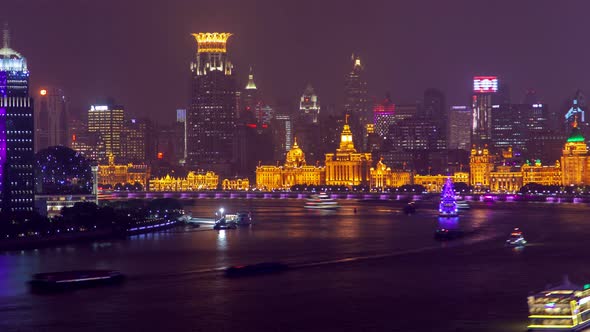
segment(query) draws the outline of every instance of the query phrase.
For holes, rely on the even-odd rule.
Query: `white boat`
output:
[[[590,285],[579,286],[571,283],[566,277],[563,284],[558,286],[547,289],[528,298],[529,316],[529,321],[528,331],[562,331],[574,332],[586,330],[590,325]]]
[[[310,209],[335,209],[339,208],[338,202],[334,200],[328,195],[325,193],[321,193],[317,195],[313,195],[309,198],[305,204],[305,208]]]
[[[508,246],[517,247],[521,247],[525,246],[527,242],[524,238],[519,228],[515,228],[511,233],[509,239],[506,240],[506,245]]]
[[[470,206],[468,202],[464,200],[458,200],[460,201],[456,201],[457,209],[462,210],[466,210],[470,209]]]

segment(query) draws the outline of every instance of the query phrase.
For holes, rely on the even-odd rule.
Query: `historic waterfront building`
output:
[[[150,177],[150,169],[148,165],[142,164],[137,165],[135,164],[115,164],[114,159],[114,155],[109,155],[109,163],[106,165],[98,165],[98,184],[100,187],[109,186],[113,188],[118,184],[122,185],[129,184],[140,183],[146,191],[148,187],[148,181]]]
[[[497,166],[495,170],[490,172],[489,187],[490,191],[495,192],[518,192],[523,185],[523,174],[519,171],[513,170],[512,166],[504,165],[500,165],[502,166]]]
[[[412,173],[408,171],[393,170],[385,165],[382,158],[377,164],[375,168],[370,168],[370,184],[371,188],[376,188],[381,189],[394,187],[398,187],[411,184],[412,178]]]
[[[486,145],[482,150],[481,148],[477,149],[474,146],[471,151],[470,162],[470,177],[469,184],[477,190],[478,189],[489,188],[490,184],[490,174],[493,169],[493,156],[489,152],[489,151]]]
[[[233,150],[235,137],[237,110],[237,88],[234,71],[227,52],[227,41],[232,33],[199,33],[194,35],[198,45],[198,49],[194,61],[191,65],[192,76],[191,101],[186,115],[187,127],[187,162],[189,166],[212,170],[218,173],[231,174],[231,166],[234,160]]]
[[[413,185],[422,185],[428,193],[437,192],[441,192],[443,187],[446,180],[450,176],[441,174],[434,175],[415,175],[413,178]],[[467,172],[455,172],[451,177],[453,183],[468,183],[469,177]]]
[[[190,171],[187,176],[183,178],[177,177],[171,177],[168,173],[165,177],[159,178],[151,179],[149,189],[150,191],[163,192],[180,192],[187,191],[210,190],[214,190],[218,189],[219,181],[219,176],[213,172],[210,171],[206,172],[198,172]]]
[[[222,189],[225,190],[233,190],[244,191],[249,190],[250,186],[249,180],[248,178],[240,179],[242,178],[238,178],[236,179],[224,179],[222,182]]]
[[[586,185],[590,184],[590,161],[588,153],[588,148],[584,138],[578,126],[577,120],[574,120],[572,132],[570,136],[567,140],[562,151],[561,163],[562,167],[562,183],[564,186],[577,185]]]
[[[326,177],[326,185],[332,185],[347,186],[370,185],[370,170],[372,163],[372,157],[371,153],[358,153],[354,146],[352,133],[348,124],[348,115],[346,115],[346,121],[341,136],[340,146],[335,153],[328,153],[325,155]]]
[[[296,137],[292,149],[286,155],[286,160],[283,166],[261,165],[256,168],[256,187],[261,190],[265,190],[288,189],[295,185],[323,185],[325,182],[325,171],[324,167],[315,166],[306,164],[305,155],[302,149],[298,145]]]
[[[536,160],[534,164],[528,162],[521,167],[522,176],[523,180],[523,186],[532,183],[548,186],[562,186],[562,170],[560,162],[556,161],[554,165],[542,165],[540,160]]]
[[[33,99],[29,97],[29,73],[26,59],[20,54],[9,47],[9,32],[5,28],[3,38],[3,46],[0,50],[0,212],[32,212],[34,205],[34,177],[33,173],[34,157],[34,132]]]

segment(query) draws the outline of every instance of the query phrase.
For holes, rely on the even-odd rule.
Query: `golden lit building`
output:
[[[149,166],[143,164],[139,165],[131,164],[114,164],[114,154],[109,154],[109,165],[98,165],[98,182],[99,186],[109,185],[113,187],[117,184],[127,184],[125,183],[133,184],[137,182],[141,184],[145,191],[148,186],[148,180],[150,176],[150,170]]]
[[[288,189],[295,185],[323,185],[325,182],[325,170],[323,167],[307,165],[305,159],[305,155],[302,149],[298,145],[295,137],[293,146],[290,151],[286,153],[286,160],[283,166],[261,165],[256,168],[256,188],[264,190]]]
[[[225,190],[238,190],[240,191],[249,190],[249,179],[245,178],[243,179],[224,179],[222,182],[222,189]]]
[[[422,185],[427,192],[441,192],[443,187],[446,180],[449,176],[440,174],[434,175],[415,175],[413,179],[414,185]],[[468,173],[464,172],[456,172],[451,178],[454,183],[468,183]]]
[[[190,171],[185,178],[181,178],[171,177],[169,174],[164,177],[150,180],[150,191],[166,192],[183,191],[211,190],[215,190],[218,188],[219,180],[219,176],[213,172],[198,172]]]
[[[561,163],[562,169],[562,184],[566,186],[575,185],[586,185],[590,184],[590,173],[588,151],[587,145],[583,136],[577,124],[577,119],[574,123],[571,135],[567,140],[562,151]]]
[[[401,171],[393,171],[383,163],[381,159],[377,164],[375,168],[370,168],[370,184],[371,188],[378,188],[380,189],[394,187],[398,187],[411,184],[411,180],[412,176],[411,172]]]
[[[475,188],[488,188],[490,185],[490,181],[491,179],[490,174],[493,169],[493,157],[489,153],[487,146],[482,149],[475,149],[475,145],[471,150],[470,163],[470,177],[469,184]]]
[[[326,178],[326,185],[352,186],[361,185],[370,185],[370,167],[372,163],[372,158],[371,153],[358,153],[354,146],[352,133],[348,124],[348,115],[346,115],[346,121],[341,136],[340,146],[335,153],[327,153],[325,156]]]
[[[529,163],[524,164],[521,169],[523,181],[523,186],[532,183],[536,183],[541,185],[550,186],[561,186],[562,182],[562,171],[561,166],[559,161],[556,161],[555,165],[551,166],[543,166],[538,159],[533,166]]]
[[[523,174],[519,171],[514,171],[511,166],[502,165],[497,167],[494,171],[490,172],[490,183],[489,187],[490,191],[495,192],[518,192],[523,185]]]

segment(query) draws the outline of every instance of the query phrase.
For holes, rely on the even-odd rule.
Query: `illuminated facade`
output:
[[[318,97],[315,92],[311,84],[308,84],[303,93],[300,99],[300,116],[305,123],[317,123],[318,121],[320,110],[320,105]]]
[[[428,193],[437,192],[441,192],[445,183],[449,176],[440,174],[434,175],[415,175],[413,178],[413,185],[422,185]],[[468,179],[468,173],[464,172],[457,172],[452,176],[451,176],[453,183],[467,183]]]
[[[562,168],[560,162],[556,161],[554,165],[547,165],[545,166],[541,164],[540,160],[536,160],[534,164],[527,163],[522,166],[521,169],[523,180],[523,186],[532,183],[536,183],[541,185],[550,186],[562,186]]]
[[[108,156],[113,155],[117,158],[121,158],[121,134],[123,130],[124,122],[124,110],[122,106],[99,105],[92,105],[88,112],[88,132],[92,134],[98,134],[104,144],[104,151],[98,151],[99,156],[98,161],[102,163],[107,161]]]
[[[514,192],[519,191],[523,184],[523,174],[519,171],[514,171],[511,166],[503,166],[497,166],[495,170],[490,172],[489,187],[490,191],[495,192]]]
[[[498,90],[498,80],[496,76],[478,76],[473,78],[474,86],[473,84],[472,109],[472,124],[471,139],[472,143],[480,145],[489,143],[492,137],[492,97]]]
[[[29,73],[26,60],[22,55],[9,47],[9,33],[6,27],[3,36],[3,46],[0,50],[0,212],[32,212],[34,205],[34,185],[35,181],[33,172],[34,158],[34,132],[33,99],[29,97]]]
[[[363,131],[368,124],[373,124],[373,120],[369,100],[367,83],[364,72],[364,67],[359,57],[353,54],[351,58],[352,64],[352,69],[345,78],[344,89],[344,113],[352,115],[352,120],[351,129],[353,133],[355,141],[355,146],[366,146],[364,139],[366,132]]]
[[[475,149],[475,147],[471,150],[470,163],[470,177],[469,184],[477,189],[489,188],[490,184],[490,174],[493,169],[493,158],[486,145],[486,147],[482,149]]]
[[[411,184],[412,178],[412,173],[405,171],[392,171],[392,169],[386,166],[381,159],[377,164],[375,168],[370,168],[370,184],[371,188],[377,188],[381,189],[394,187],[398,187]]]
[[[586,185],[590,184],[590,159],[588,153],[588,148],[584,138],[579,128],[576,120],[574,120],[572,132],[564,146],[562,152],[561,162],[562,168],[562,184],[566,186],[575,185]]]
[[[108,165],[98,165],[98,184],[102,187],[107,185],[114,187],[118,184],[133,184],[137,182],[141,184],[145,191],[148,186],[148,181],[150,177],[150,170],[149,166],[141,164],[140,165],[128,164],[115,164],[113,155],[110,155]]]
[[[192,171],[184,178],[171,177],[169,174],[164,177],[160,178],[151,179],[149,190],[159,192],[178,192],[187,191],[210,190],[214,190],[218,189],[219,181],[219,176],[213,172],[210,171],[205,173]]]
[[[326,177],[326,185],[349,186],[370,185],[370,169],[372,162],[372,157],[371,153],[358,153],[354,146],[352,133],[348,124],[348,115],[346,115],[346,123],[342,131],[340,145],[335,153],[328,153],[325,155]]]
[[[126,162],[132,162],[136,163],[141,162],[145,162],[146,158],[146,136],[148,135],[146,122],[138,119],[130,119],[125,122],[121,135],[121,158]]]
[[[325,182],[325,170],[323,167],[307,165],[305,159],[304,151],[298,146],[296,138],[292,148],[286,155],[286,160],[283,166],[260,165],[256,169],[256,188],[263,190],[267,190],[288,189],[295,185],[323,185]]]
[[[222,189],[225,190],[235,190],[242,191],[249,190],[250,182],[249,184],[249,179],[245,178],[243,179],[224,179],[222,182]]]
[[[187,165],[203,169],[207,169],[227,174],[231,172],[231,165],[234,159],[233,150],[237,111],[237,87],[233,70],[227,51],[227,41],[231,33],[199,33],[193,35],[197,42],[198,48],[191,66],[192,75],[191,100],[186,116],[187,124]]]
[[[382,102],[375,105],[373,112],[374,114],[374,128],[375,132],[379,137],[383,138],[387,136],[391,125],[395,124],[395,106],[388,95]]]

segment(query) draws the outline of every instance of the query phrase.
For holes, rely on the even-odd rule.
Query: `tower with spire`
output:
[[[3,46],[0,50],[0,211],[10,213],[33,212],[34,202],[34,178],[33,174],[34,154],[34,135],[33,100],[29,96],[29,73],[26,60],[22,55],[10,47],[10,33],[6,24],[3,33]]]

